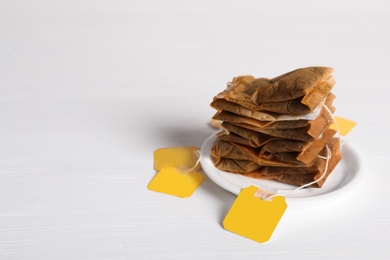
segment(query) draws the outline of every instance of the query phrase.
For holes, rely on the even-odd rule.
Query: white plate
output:
[[[337,198],[339,194],[348,190],[357,184],[362,174],[364,166],[364,160],[360,152],[352,143],[348,142],[343,144],[342,151],[343,158],[339,163],[327,179],[324,185],[320,188],[307,188],[295,191],[285,196],[289,207],[297,208],[316,205]],[[276,190],[280,195],[297,187],[271,180],[264,180],[251,178],[238,174],[231,173],[219,170],[214,165],[210,155],[212,147],[216,140],[216,136],[214,133],[205,141],[201,148],[201,164],[204,171],[210,179],[218,185],[237,196],[241,189],[253,185],[259,187],[267,187]]]

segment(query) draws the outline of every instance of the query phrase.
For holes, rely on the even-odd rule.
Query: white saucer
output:
[[[352,143],[348,142],[343,145],[342,150],[343,159],[339,163],[327,179],[324,185],[320,188],[307,188],[295,191],[285,196],[289,207],[296,208],[317,205],[324,202],[337,198],[340,194],[345,192],[357,184],[361,177],[364,166],[364,160],[360,152]],[[241,189],[253,185],[259,187],[266,187],[277,191],[277,193],[284,193],[297,187],[271,180],[264,180],[251,178],[238,174],[231,173],[219,170],[214,165],[210,155],[211,149],[217,138],[214,133],[205,141],[201,148],[201,163],[203,170],[211,180],[221,187],[234,194],[238,195]]]

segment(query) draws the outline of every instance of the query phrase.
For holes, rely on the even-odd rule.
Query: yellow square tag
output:
[[[351,120],[335,116],[336,123],[333,123],[330,128],[336,130],[336,131],[339,130],[341,135],[344,136],[345,136],[356,126],[356,122],[352,121]],[[337,129],[337,126],[338,126],[339,129]],[[336,124],[337,122],[337,125]]]
[[[197,164],[199,158],[198,147],[188,146],[190,147],[180,147],[166,148],[162,148],[155,150],[154,155],[154,168],[158,171],[165,167],[169,166],[182,167],[192,168],[196,165],[195,170],[200,170],[200,164]]]
[[[250,186],[242,189],[223,221],[223,225],[225,229],[234,233],[261,243],[269,240],[287,207],[284,196],[276,196],[269,200],[263,200],[256,195],[258,188],[254,186]]]
[[[194,171],[188,172],[183,171],[176,167],[169,166],[161,169],[155,176],[148,185],[148,189],[150,190],[159,192],[183,198],[191,196],[198,186],[202,183],[204,179],[204,175],[202,173]]]

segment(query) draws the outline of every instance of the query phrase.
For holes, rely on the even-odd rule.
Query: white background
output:
[[[298,259],[383,259],[390,256],[389,168],[389,89],[390,54],[389,47],[390,1],[195,1],[88,1],[84,0],[54,1],[4,1],[0,1],[0,259]],[[260,244],[223,230],[221,222],[236,197],[207,179],[190,198],[182,199],[150,191],[146,187],[155,173],[153,166],[153,152],[156,148],[191,145],[200,146],[213,131],[207,124],[214,112],[209,106],[212,99],[234,76],[249,74],[259,77],[272,77],[297,68],[314,65],[334,67],[337,115],[355,120],[358,124],[348,138],[364,153],[368,168],[359,187],[326,204],[301,210],[287,210],[269,242]]]

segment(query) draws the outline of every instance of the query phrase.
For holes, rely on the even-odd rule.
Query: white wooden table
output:
[[[325,1],[101,1],[39,1],[0,1],[0,259],[299,259],[385,259],[390,256],[390,211],[388,202],[390,177],[389,101],[390,41],[388,26],[390,22],[390,3],[385,1]],[[260,244],[223,230],[221,222],[236,197],[207,178],[190,198],[182,199],[150,191],[146,187],[155,173],[153,166],[153,152],[156,148],[192,145],[199,147],[214,130],[207,125],[214,111],[208,106],[212,99],[235,76],[246,74],[272,77],[296,68],[314,65],[332,66],[337,80],[335,88],[337,115],[355,120],[359,124],[348,137],[363,153],[368,166],[360,185],[353,190],[326,204],[299,210],[287,210],[269,243]]]

